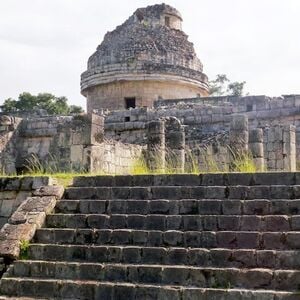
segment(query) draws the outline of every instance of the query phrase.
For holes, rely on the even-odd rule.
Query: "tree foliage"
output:
[[[231,82],[225,74],[217,74],[216,79],[209,82],[209,87],[210,87],[209,91],[211,96],[221,96],[225,95],[236,96],[243,96],[244,94],[244,90],[246,82],[245,81],[241,82]]]
[[[33,95],[27,92],[23,92],[25,93],[20,94],[17,100],[10,98],[6,99],[1,107],[2,112],[6,113],[31,111],[36,110],[42,109],[46,111],[50,115],[66,115],[71,114],[82,113],[83,109],[79,106],[73,105],[68,105],[68,99],[65,97],[58,97],[52,94],[48,93],[40,93],[37,95]]]

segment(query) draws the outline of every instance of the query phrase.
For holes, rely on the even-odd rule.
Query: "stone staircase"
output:
[[[153,176],[79,177],[74,180],[74,185],[66,189],[64,200],[58,201],[54,213],[48,216],[44,228],[38,230],[28,252],[28,259],[15,262],[1,280],[2,299],[52,299],[151,300],[241,300],[246,299],[269,300],[287,300],[300,299],[300,173],[262,173],[255,174],[167,175]]]

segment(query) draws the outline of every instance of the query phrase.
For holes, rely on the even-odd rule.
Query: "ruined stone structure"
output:
[[[0,178],[0,300],[17,299],[142,300],[299,300],[300,272],[300,173],[294,172],[300,157],[300,95],[289,95],[273,98],[262,96],[232,97],[207,97],[207,78],[202,72],[202,65],[195,55],[193,47],[181,29],[182,18],[177,10],[165,4],[139,9],[125,23],[106,35],[103,42],[89,60],[88,69],[82,76],[82,92],[87,98],[88,113],[76,116],[47,116],[42,113],[32,115],[0,116],[0,165],[3,173],[10,174],[30,169],[38,171],[81,171],[106,173],[106,176],[75,177],[72,186],[64,188],[48,177]],[[150,171],[179,173],[188,172],[194,174],[152,175],[117,175],[131,173],[136,162],[144,159]],[[290,172],[226,173],[250,158],[258,171],[286,171]],[[224,171],[218,174],[202,174],[203,171]]]
[[[68,116],[61,116],[53,117],[49,116],[29,118],[24,119],[6,116],[0,117],[0,134],[1,142],[0,146],[1,156],[1,165],[3,174],[12,174],[25,172],[31,170],[38,172],[57,172],[62,171],[85,172],[126,173],[133,164],[135,158],[141,156],[142,146],[126,144],[116,141],[105,139],[104,132],[104,117],[93,114],[88,115]]]
[[[53,171],[83,171],[116,174],[129,174],[138,160],[145,160],[149,169],[158,172],[170,171],[175,172],[233,171],[238,160],[246,156],[251,158],[257,170],[284,171],[295,171],[300,157],[300,95],[289,95],[273,98],[265,96],[225,97],[206,97],[208,91],[207,78],[202,71],[203,67],[186,35],[181,29],[182,17],[177,10],[164,4],[138,9],[128,20],[113,31],[106,34],[103,41],[88,61],[88,70],[82,74],[81,81],[82,92],[87,98],[87,115],[73,116],[46,116],[41,112],[32,115],[0,116],[0,161],[2,172],[9,174],[22,172],[28,168],[40,167],[40,162]]]
[[[118,110],[133,107],[152,107],[155,100],[162,99],[174,99],[200,96],[206,96],[208,92],[207,77],[203,72],[203,67],[194,50],[193,44],[188,41],[187,36],[181,29],[182,17],[177,10],[167,5],[163,4],[138,9],[128,20],[113,31],[106,34],[103,41],[98,47],[96,52],[89,58],[87,71],[82,74],[81,81],[81,90],[83,95],[87,97],[87,112],[102,109]]]
[[[110,111],[105,113],[105,135],[110,138],[121,142],[142,145],[147,143],[148,137],[146,129],[148,122],[155,120],[165,120],[173,116],[179,121],[185,132],[185,146],[186,160],[191,150],[197,158],[200,171],[207,171],[208,167],[204,158],[212,157],[217,166],[216,171],[227,171],[232,159],[232,154],[250,153],[258,170],[268,170],[272,171],[279,170],[294,171],[296,167],[296,161],[300,161],[300,95],[290,95],[282,97],[272,98],[265,96],[225,97],[208,97],[172,100],[161,100],[154,102],[154,108],[138,108],[120,111]]]

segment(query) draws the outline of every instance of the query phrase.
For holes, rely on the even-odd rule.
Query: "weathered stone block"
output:
[[[63,196],[64,192],[64,188],[61,186],[44,186],[37,189],[38,190],[33,191],[33,195],[36,196],[42,196],[40,197],[47,196],[55,196],[57,200],[58,199],[59,199]]]
[[[13,211],[14,203],[16,201],[12,200],[2,200],[1,202],[0,213],[1,217],[10,217]]]

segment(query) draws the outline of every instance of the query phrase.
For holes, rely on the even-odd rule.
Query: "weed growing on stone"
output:
[[[248,153],[235,153],[228,147],[226,154],[213,153],[212,149],[203,147],[191,150],[186,150],[182,153],[177,150],[177,152],[169,149],[165,149],[165,163],[161,162],[162,157],[159,149],[156,151],[152,151],[151,155],[155,155],[150,159],[145,157],[150,153],[144,153],[139,157],[133,160],[133,163],[127,174],[134,175],[157,174],[197,174],[214,173],[235,172],[252,173],[257,171],[252,155]],[[38,176],[51,176],[57,179],[59,184],[65,186],[72,184],[72,181],[75,176],[120,175],[122,174],[106,174],[102,172],[88,173],[84,170],[78,170],[71,167],[67,168],[65,172],[61,172],[61,166],[58,166],[54,157],[48,159],[43,162],[35,155],[32,155],[27,161],[23,175]],[[149,166],[149,161],[154,164]],[[180,155],[185,155],[185,158]]]
[[[60,158],[57,157],[50,154],[49,153],[48,157],[43,160],[40,159],[36,154],[32,154],[28,159],[27,157],[25,164],[23,173],[32,175],[33,174],[56,174],[61,173],[62,168],[67,173],[86,173],[86,170],[82,167],[78,167],[71,164],[67,164],[61,165],[59,164]]]
[[[22,240],[20,246],[20,254],[19,256],[20,260],[27,260],[29,256],[29,245],[30,245],[29,241]]]
[[[149,167],[148,169],[147,163],[144,157],[142,156],[134,160],[132,167],[130,171],[130,174],[135,175],[142,175],[149,174],[150,172]]]
[[[233,153],[230,148],[229,150],[230,152],[233,157],[233,160],[230,166],[230,167],[229,171],[236,172],[250,173],[254,173],[258,171],[257,170],[252,156],[251,153]]]
[[[248,153],[233,153],[231,149],[228,148],[227,157],[225,161],[220,161],[220,157],[212,153],[207,149],[185,150],[185,163],[184,170],[180,169],[178,159],[178,155],[169,150],[166,150],[166,161],[165,170],[149,168],[146,157],[143,155],[135,160],[129,173],[132,175],[155,174],[181,174],[179,173],[192,174],[219,173],[231,172],[252,173],[257,172],[255,164],[252,155]],[[162,164],[155,162],[156,166],[160,167]],[[229,164],[229,155],[231,155],[231,161]],[[155,157],[150,160],[155,161]]]

